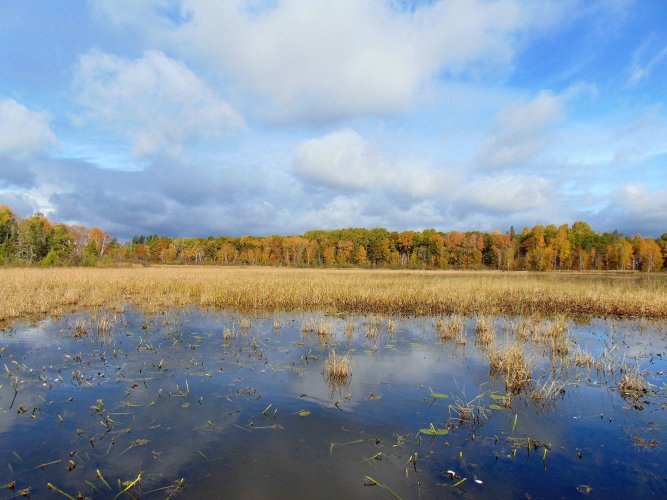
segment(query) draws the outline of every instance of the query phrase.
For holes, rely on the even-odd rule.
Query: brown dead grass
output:
[[[132,305],[151,311],[194,305],[210,308],[227,308],[243,311],[273,311],[320,310],[333,313],[408,315],[478,315],[586,314],[597,316],[634,316],[667,318],[667,275],[638,276],[633,275],[556,273],[439,272],[360,270],[324,270],[269,268],[157,267],[145,268],[0,268],[0,324],[17,319],[53,315],[81,309],[120,308]]]
[[[502,350],[493,350],[489,355],[490,370],[492,375],[498,374],[502,374],[505,385],[507,391],[517,393],[531,382],[531,370],[521,345],[516,344],[505,348]]]
[[[326,378],[331,381],[338,382],[346,382],[351,375],[351,361],[349,353],[348,354],[340,355],[336,353],[335,349],[332,349],[324,363],[323,372]]]
[[[475,342],[482,348],[489,348],[495,342],[495,329],[492,320],[483,316],[479,316],[476,321],[475,330]]]

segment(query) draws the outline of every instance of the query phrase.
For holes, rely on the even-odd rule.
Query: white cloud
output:
[[[386,189],[401,192],[411,196],[422,197],[434,195],[443,182],[442,174],[422,160],[407,160],[386,158],[354,130],[347,128],[302,143],[296,148],[293,168],[295,173],[307,181],[332,188],[359,190]]]
[[[460,187],[455,193],[454,198],[458,205],[465,211],[478,211],[494,214],[514,214],[530,210],[538,209],[545,210],[550,204],[552,187],[550,182],[546,179],[536,175],[501,174],[476,178],[469,181]]]
[[[614,203],[610,206],[610,210],[616,210],[622,225],[633,225],[644,233],[658,235],[667,232],[665,221],[665,213],[667,213],[667,186],[663,186],[653,190],[649,191],[644,184],[636,183],[628,183],[614,193],[613,199]]]
[[[558,149],[551,152],[553,157],[560,158],[565,162],[585,172],[595,167],[608,171],[612,169],[636,169],[641,163],[651,161],[667,153],[667,122],[660,105],[633,111],[620,110],[610,115],[593,121],[573,121],[559,131],[554,142],[558,145]],[[561,145],[567,145],[566,149]]]
[[[140,59],[130,60],[93,50],[81,57],[75,74],[75,88],[86,111],[85,121],[94,126],[101,125],[119,134],[127,135],[132,143],[133,153],[138,156],[157,154],[177,155],[186,143],[205,137],[215,137],[224,131],[243,128],[243,120],[231,106],[217,97],[213,91],[185,65],[158,51],[146,51]]]
[[[118,28],[133,24],[139,21],[150,26],[160,26],[164,28],[168,27],[174,22],[169,22],[168,13],[178,12],[178,0],[153,0],[149,1],[137,0],[88,0],[88,6],[95,18],[109,22],[113,27]]]
[[[405,225],[412,227],[417,224],[453,223],[458,225],[468,219],[488,220],[499,215],[523,216],[529,212],[533,214],[544,213],[552,208],[552,200],[555,195],[552,182],[544,176],[503,172],[498,174],[479,176],[472,170],[444,165],[437,167],[426,162],[390,156],[380,151],[352,129],[343,129],[305,142],[296,147],[292,170],[297,176],[309,184],[327,188],[332,192],[330,200],[314,213],[319,220],[333,219],[339,221],[363,220],[398,227]],[[536,125],[535,116],[523,113],[514,113],[508,120],[522,126]],[[406,218],[406,213],[412,217],[412,222]]]
[[[527,102],[511,104],[500,114],[491,136],[480,152],[477,160],[481,166],[493,168],[517,167],[540,152],[544,147],[546,143],[545,135],[551,126],[562,121],[564,117],[563,98],[546,91],[542,91],[533,99]]]
[[[56,137],[50,127],[51,116],[43,112],[31,110],[13,99],[0,100],[0,156],[6,155],[16,158],[23,158],[40,151],[56,143]]]
[[[633,86],[650,77],[653,70],[667,55],[667,44],[657,50],[653,50],[653,54],[649,56],[645,54],[653,49],[655,42],[655,35],[650,35],[642,44],[633,55],[631,68],[627,86]]]
[[[166,35],[175,49],[196,57],[203,63],[214,63],[223,75],[232,79],[243,91],[250,90],[263,98],[261,112],[277,120],[299,119],[320,121],[360,114],[404,112],[415,103],[421,91],[440,75],[479,77],[490,72],[505,71],[511,66],[517,34],[529,26],[542,28],[546,25],[527,4],[518,0],[450,0],[423,4],[414,10],[402,11],[383,0],[341,0],[337,1],[291,0],[250,4],[244,1],[184,0],[179,26]]]

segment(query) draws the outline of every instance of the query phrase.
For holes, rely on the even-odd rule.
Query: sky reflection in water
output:
[[[390,498],[389,490],[371,484],[366,475],[404,498],[442,496],[457,493],[472,497],[525,496],[544,498],[578,495],[577,487],[590,486],[590,496],[637,497],[659,494],[666,486],[664,445],[666,399],[662,371],[667,371],[665,324],[597,319],[579,324],[570,322],[570,332],[579,345],[600,359],[605,349],[632,366],[639,364],[657,393],[640,399],[641,411],[619,396],[616,373],[570,367],[559,373],[569,381],[564,395],[551,404],[535,404],[526,395],[513,397],[511,410],[490,410],[491,394],[505,394],[502,379],[490,376],[486,353],[474,345],[474,320],[468,320],[466,346],[437,341],[432,318],[398,319],[395,335],[389,336],[384,320],[376,344],[365,336],[364,318],[325,318],[335,324],[335,340],[323,343],[316,333],[301,333],[302,321],[322,316],[314,314],[277,315],[281,328],[273,329],[274,317],[252,318],[248,329],[240,327],[242,318],[233,314],[185,310],[150,317],[131,309],[118,316],[111,332],[100,337],[89,314],[30,324],[18,324],[0,334],[4,375],[0,382],[0,438],[1,484],[15,482],[15,490],[3,489],[0,496],[8,499],[27,486],[35,498],[46,495],[49,482],[73,496],[112,497],[120,491],[118,481],[134,480],[142,472],[141,487],[134,491],[157,499],[173,493],[197,497],[301,498]],[[351,352],[353,374],[347,386],[332,388],[321,372],[331,343],[339,353]],[[448,406],[469,402],[487,409],[479,425],[460,425]],[[533,377],[545,381],[551,372],[547,348],[529,343],[525,347],[534,353]],[[435,437],[416,433],[432,424],[437,429],[448,427],[448,434]],[[496,319],[497,344],[507,341],[504,327],[510,319]],[[344,334],[348,320],[358,325],[352,336]],[[430,390],[449,395],[448,399],[432,399]],[[637,446],[636,435],[657,446]],[[76,336],[77,319],[89,333]],[[537,449],[528,450],[527,439],[540,442]],[[460,478],[453,480],[442,473],[453,469]],[[237,334],[225,343],[224,328]],[[168,488],[184,477],[183,489]],[[111,486],[110,491],[96,473],[98,469]],[[416,469],[410,459],[417,454]]]

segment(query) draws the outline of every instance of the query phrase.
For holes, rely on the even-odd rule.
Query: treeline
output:
[[[349,267],[435,269],[455,269],[548,270],[634,270],[653,272],[662,270],[667,260],[667,233],[656,239],[637,236],[628,237],[618,232],[597,233],[585,222],[577,222],[570,226],[540,225],[517,232],[512,228],[507,232],[440,232],[435,230],[392,232],[382,228],[369,229],[353,228],[329,231],[317,230],[294,236],[242,237],[174,238],[155,235],[137,236],[127,243],[119,242],[101,229],[52,223],[39,213],[24,219],[18,218],[7,205],[0,205],[0,264],[93,265],[100,263],[132,262],[172,264],[259,265],[302,267]]]

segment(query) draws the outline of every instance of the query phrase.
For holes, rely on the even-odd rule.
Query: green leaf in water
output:
[[[499,411],[504,411],[507,409],[498,405],[492,404],[489,407],[489,409]]]
[[[298,415],[302,417],[306,417],[311,415],[311,412],[306,410],[302,410],[298,412]]]
[[[432,397],[435,399],[447,399],[449,396],[445,394],[439,393],[434,393],[430,386],[429,389]]]
[[[448,434],[448,430],[443,428],[444,429],[436,429],[434,425],[431,423],[429,428],[421,429],[418,432],[418,434],[431,435],[433,436],[444,435]]]

